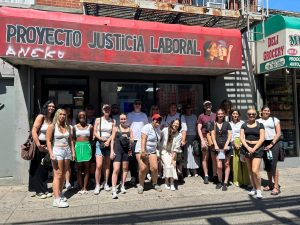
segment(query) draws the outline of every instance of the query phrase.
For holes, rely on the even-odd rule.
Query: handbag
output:
[[[285,151],[282,145],[281,139],[282,141],[283,139],[283,135],[282,132],[280,137],[279,141],[280,139],[279,148],[278,161],[279,161],[283,162],[285,158]],[[276,131],[275,124],[275,120],[273,116],[272,118],[274,125],[275,133]]]
[[[284,162],[285,156],[285,151],[283,147],[281,142],[278,144],[280,144],[278,157],[278,161]]]
[[[199,140],[196,138],[197,139],[193,140],[192,145],[193,149],[193,153],[195,156],[199,156],[200,154],[201,147],[200,144]]]
[[[32,135],[30,134],[27,139],[25,143],[21,145],[21,158],[25,160],[32,160],[34,158],[37,147],[36,144],[33,139]]]

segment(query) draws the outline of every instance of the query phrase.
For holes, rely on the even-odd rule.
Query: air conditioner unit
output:
[[[222,3],[208,2],[206,3],[206,7],[213,8],[225,9],[225,4]]]

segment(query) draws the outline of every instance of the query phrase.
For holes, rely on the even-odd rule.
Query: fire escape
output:
[[[249,32],[249,36],[250,38],[251,27],[261,22],[263,22],[268,15],[268,8],[263,5],[263,1],[268,2],[267,0],[261,0],[262,4],[257,4],[257,0],[80,0],[83,4],[83,14],[96,16],[120,18],[125,19],[146,21],[195,26],[227,28],[233,28],[240,29],[242,33]]]

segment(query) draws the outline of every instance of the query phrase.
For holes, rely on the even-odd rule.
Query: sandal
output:
[[[273,191],[272,189],[271,195],[277,195],[281,193],[279,192],[281,192],[279,188],[273,188]]]
[[[264,191],[270,191],[274,189],[274,187],[269,185],[268,185],[264,187],[263,190]]]

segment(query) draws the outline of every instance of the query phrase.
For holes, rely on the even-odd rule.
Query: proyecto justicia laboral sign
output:
[[[300,19],[298,18],[288,17],[277,15],[272,17],[265,22],[265,40],[263,40],[261,34],[257,40],[256,44],[257,60],[257,69],[258,73],[263,73],[284,68],[300,68]],[[256,30],[256,33],[262,33],[262,25],[259,25]]]
[[[77,15],[53,12],[45,12],[27,9],[14,9],[2,7],[0,11],[0,57],[7,58],[37,59],[48,60],[71,61],[135,65],[165,66],[176,67],[192,67],[222,69],[241,69],[241,35],[239,30],[231,30],[194,27],[147,22]]]

